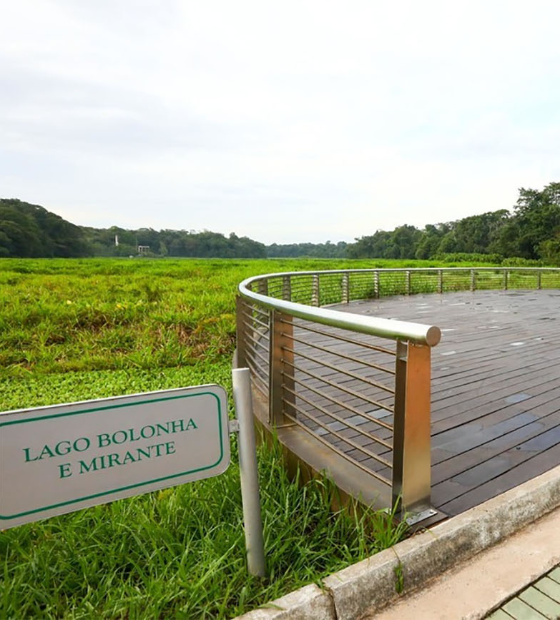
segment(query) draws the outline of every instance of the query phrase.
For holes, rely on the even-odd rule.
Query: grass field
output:
[[[269,574],[264,581],[246,576],[238,470],[235,453],[229,471],[221,477],[110,504],[0,532],[0,618],[86,618],[223,618],[239,614],[393,544],[404,532],[385,515],[366,513],[359,517],[346,512],[331,513],[328,503],[334,491],[329,482],[317,481],[301,486],[288,480],[277,449],[261,449],[259,455],[262,503]],[[235,293],[238,282],[251,275],[288,270],[376,267],[436,266],[431,262],[292,260],[0,260],[0,411],[213,382],[230,389],[231,358],[235,347]]]

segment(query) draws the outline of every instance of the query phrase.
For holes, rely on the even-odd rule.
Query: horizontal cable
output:
[[[253,348],[247,347],[246,346],[246,350],[250,352],[255,356],[259,358],[267,369],[268,370],[269,363],[269,359],[264,356],[259,352]]]
[[[262,387],[261,391],[265,390],[264,391],[268,396],[268,385],[264,378],[260,375],[258,367],[253,366],[255,365],[250,358],[246,358],[246,362],[251,372],[251,377],[257,379],[262,383]]]
[[[392,424],[383,421],[353,406],[346,403],[323,391],[319,391],[308,384],[284,372],[281,373],[286,377],[289,377],[304,387],[311,390],[344,408],[362,417],[391,432],[394,430]],[[326,384],[364,401],[369,404],[387,411],[393,416],[395,410],[391,407],[376,401],[353,390],[319,376],[296,365],[284,360],[285,364],[292,366],[295,370],[300,371]]]
[[[292,377],[289,378],[304,388],[309,390],[320,396],[325,398],[345,409],[363,417],[372,422],[377,420],[348,405],[343,404],[342,402],[325,394],[324,394],[301,381]],[[331,416],[338,421],[355,430],[359,433],[371,439],[389,449],[392,450],[392,445],[386,441],[373,435],[369,431],[365,431],[357,425],[355,425],[347,420],[331,413]]]
[[[264,317],[268,318],[269,314],[267,310],[264,309],[257,304],[255,303],[251,303],[253,304],[247,305],[248,309],[252,312],[258,313],[259,314]]]
[[[268,364],[264,365],[265,366],[260,365],[254,355],[254,350],[247,348],[245,350],[245,356],[249,358],[253,363],[255,367],[259,370],[262,375],[268,379],[269,375],[269,371]]]
[[[250,339],[251,341],[267,350],[268,350],[268,344],[270,339],[268,335],[262,333],[257,330],[252,329],[252,331],[257,331],[260,337],[260,339],[256,339],[252,334],[246,333],[248,332],[243,333],[243,337]],[[260,340],[261,339],[266,340],[267,345],[263,344]],[[252,326],[248,325],[244,320],[243,322],[247,327],[252,328]]]
[[[394,395],[395,391],[394,389],[352,372],[330,364],[326,362],[300,352],[296,352],[295,350],[288,347],[282,347],[282,349],[292,353],[317,364],[323,366],[351,377],[369,385],[378,388]]]
[[[251,307],[252,310],[261,314],[264,316],[268,317],[268,312],[262,308],[257,305],[258,304],[253,304]]]
[[[268,385],[268,378],[269,376],[268,371],[268,367],[264,368],[260,366],[256,359],[252,356],[252,351],[245,350],[245,358],[253,364],[252,370],[260,376],[264,382]]]
[[[302,372],[326,384],[349,394],[370,404],[383,409],[393,414],[394,412],[394,408],[384,404],[353,390],[335,382],[331,381],[297,365],[283,358],[283,363],[288,365],[300,372]],[[376,423],[389,430],[393,430],[393,426],[379,420],[375,419]]]
[[[302,412],[302,414],[310,418],[317,424],[322,427],[330,433],[368,456],[376,460],[387,467],[391,468],[392,466],[390,462],[383,458],[371,452],[351,439],[345,437],[338,432],[333,430],[326,424],[320,421],[308,412]],[[324,414],[340,422],[342,421],[323,407],[307,399],[290,388],[284,385],[284,389],[292,394],[297,398]],[[286,399],[283,401],[293,406],[295,405]],[[362,432],[371,439],[367,434]]]
[[[297,424],[301,428],[328,447],[330,449],[368,474],[374,477],[383,483],[389,486],[392,486],[391,481],[374,471],[370,469],[321,436],[317,434],[310,428],[304,424],[296,417],[284,412],[285,416]],[[287,402],[287,404],[299,414],[307,417],[312,420],[314,420],[313,416],[308,415],[304,412],[300,410],[297,406]]]
[[[343,353],[338,352],[320,345],[308,342],[304,340],[282,332],[282,335],[290,339],[303,345],[311,347],[331,355],[335,355],[344,359],[364,365],[374,369],[394,375],[395,371],[373,363],[359,359]]]
[[[271,329],[270,328],[269,325],[261,321],[255,317],[245,312],[244,313],[250,320],[250,321],[258,324],[265,328],[267,330]]]
[[[261,385],[256,381],[255,381],[251,383],[254,387],[258,389],[265,398],[268,398],[268,390],[267,390]],[[251,379],[256,378],[252,374]]]

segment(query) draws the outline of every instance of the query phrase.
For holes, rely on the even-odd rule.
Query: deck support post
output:
[[[441,294],[443,293],[443,272],[440,268],[440,270],[438,270],[438,293]]]
[[[380,283],[379,272],[375,270],[374,275],[374,298],[378,299],[380,296]]]
[[[406,272],[406,295],[410,295],[411,293],[411,273],[408,269]]]
[[[270,326],[269,371],[269,424],[273,427],[285,425],[284,411],[293,417],[294,413],[289,404],[294,401],[294,394],[295,388],[293,376],[293,367],[284,362],[293,363],[293,354],[285,348],[291,348],[295,345],[292,339],[293,333],[293,326],[292,317],[275,310],[270,315],[271,324]]]
[[[291,301],[291,278],[288,274],[287,276],[283,276],[282,283],[283,281],[282,290],[282,298],[286,301]]]
[[[431,365],[431,350],[429,346],[397,341],[394,426],[393,439],[393,470],[392,493],[393,503],[401,513],[420,512],[430,508],[431,496],[431,445],[430,441]]]
[[[474,269],[473,268],[470,272],[470,288],[471,292],[474,292],[476,289],[476,273]]]
[[[503,290],[508,290],[508,273],[509,275],[508,269],[504,269],[503,276]]]
[[[542,271],[539,269],[537,272],[537,289],[540,290],[542,289]]]
[[[258,282],[258,293],[265,296],[268,296],[268,280],[263,278],[263,279]]]
[[[344,273],[342,277],[342,303],[349,303],[349,275],[348,273]]]
[[[312,305],[316,307],[320,306],[320,292],[319,275],[315,273],[312,277]]]

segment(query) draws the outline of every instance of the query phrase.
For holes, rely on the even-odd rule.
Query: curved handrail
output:
[[[267,296],[253,291],[249,288],[252,283],[266,279],[296,275],[312,275],[376,271],[369,269],[360,270],[334,270],[278,273],[255,276],[247,279],[239,284],[239,292],[241,296],[271,310],[276,310],[295,317],[326,325],[345,329],[392,340],[406,340],[432,347],[437,345],[441,338],[441,332],[438,327],[415,323],[383,318],[370,317],[292,302]]]
[[[335,270],[279,272],[250,277],[239,284],[239,292],[241,296],[269,309],[281,311],[289,315],[311,321],[393,340],[408,340],[416,343],[434,346],[438,344],[441,338],[441,331],[436,327],[417,323],[363,316],[284,300],[251,290],[252,284],[266,282],[274,279],[307,276],[334,275],[369,273],[400,273],[409,274],[416,273],[469,272],[504,272],[506,279],[509,272],[536,273],[558,271],[558,268],[550,267],[477,267],[465,265],[464,267],[436,267],[339,269]]]
[[[410,272],[417,272],[462,271],[492,271],[496,272],[511,271],[527,271],[531,272],[546,271],[559,271],[560,267],[541,267],[493,266],[482,267],[465,265],[465,267],[439,267],[371,268],[340,269],[332,270],[316,270],[277,272],[250,277],[243,281],[239,286],[248,283],[276,277],[289,276],[307,276],[312,275],[379,272],[382,273],[397,272],[403,273]]]

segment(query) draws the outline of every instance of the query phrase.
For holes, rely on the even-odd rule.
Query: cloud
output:
[[[512,206],[519,186],[541,186],[560,177],[560,45],[555,27],[560,18],[560,6],[554,1],[439,2],[289,1],[277,4],[259,2],[129,1],[21,0],[6,6],[0,26],[0,194],[37,202],[80,224],[144,226],[233,231],[269,242],[346,240],[404,223],[423,224]]]

